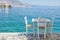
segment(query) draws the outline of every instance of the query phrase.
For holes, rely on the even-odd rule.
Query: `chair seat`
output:
[[[40,28],[45,28],[45,26],[37,26]]]
[[[33,27],[33,24],[28,24],[27,27]]]

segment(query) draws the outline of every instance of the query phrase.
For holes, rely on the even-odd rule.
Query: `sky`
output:
[[[33,5],[42,5],[45,6],[43,5],[48,6],[60,6],[60,0],[18,0],[23,3],[27,3]]]

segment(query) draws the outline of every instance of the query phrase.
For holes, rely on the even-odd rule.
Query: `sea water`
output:
[[[36,18],[40,16],[46,18],[50,19],[51,21],[53,15],[54,17],[54,22],[52,30],[53,28],[53,32],[60,32],[60,7],[55,7],[57,6],[52,7],[51,5],[51,7],[47,6],[42,6],[36,7],[38,6],[34,7],[23,7],[25,8],[21,7],[17,7],[7,8],[9,9],[5,8],[0,8],[0,32],[25,32],[26,30],[25,21],[24,20],[24,16],[27,16],[28,18],[28,22],[31,23],[32,23],[32,18]],[[30,31],[32,31],[31,29]]]

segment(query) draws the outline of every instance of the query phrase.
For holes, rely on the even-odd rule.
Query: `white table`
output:
[[[46,22],[44,23],[50,22],[50,20],[45,18],[37,19],[39,18],[35,19],[33,17],[32,21],[34,25],[34,22],[38,22],[36,23],[41,22]],[[44,36],[45,39],[46,37],[46,26],[45,24]],[[37,27],[38,29],[38,39],[39,37],[39,27]]]
[[[42,22],[50,22],[50,20],[45,18],[44,19],[36,19],[32,18],[32,22],[38,22],[38,20],[40,20]]]

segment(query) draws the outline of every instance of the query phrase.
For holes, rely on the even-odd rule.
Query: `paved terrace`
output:
[[[33,34],[28,34],[26,37],[26,33],[0,33],[0,40],[56,40],[60,40],[60,34],[54,34],[53,32],[52,37],[52,39],[50,39],[50,36],[48,32],[47,37],[46,39],[43,38],[44,35],[42,34],[40,34],[40,38],[37,37],[37,35],[36,33],[34,37]]]

